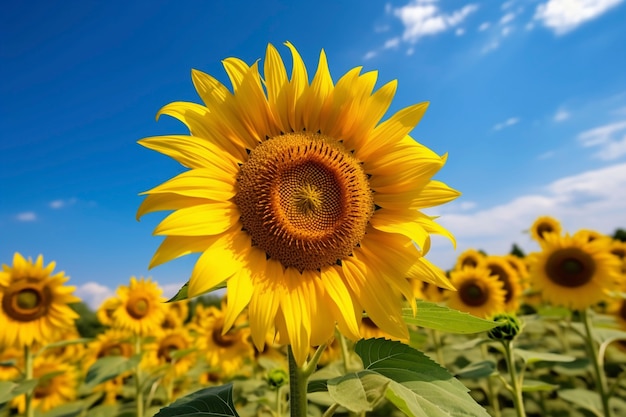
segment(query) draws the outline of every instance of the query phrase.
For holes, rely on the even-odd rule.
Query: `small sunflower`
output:
[[[175,135],[142,139],[139,144],[174,158],[190,170],[146,192],[147,196],[138,210],[138,216],[158,210],[175,210],[156,227],[155,234],[166,236],[151,262],[151,267],[193,252],[202,252],[189,279],[188,296],[197,296],[226,281],[229,296],[224,326],[229,329],[240,312],[248,305],[252,338],[258,349],[262,349],[268,331],[284,329],[281,340],[292,345],[297,364],[304,364],[311,345],[320,345],[333,337],[336,321],[342,333],[356,340],[359,336],[358,315],[364,309],[376,324],[400,339],[409,333],[402,319],[398,290],[409,300],[413,291],[406,278],[429,279],[445,288],[445,278],[432,272],[422,256],[429,250],[431,233],[452,237],[449,232],[418,210],[448,202],[460,194],[432,177],[446,161],[408,136],[426,111],[427,103],[409,106],[379,124],[390,105],[396,89],[395,80],[374,91],[377,72],[361,73],[361,67],[352,69],[334,84],[323,51],[311,83],[299,52],[289,43],[294,68],[290,80],[282,59],[275,47],[268,44],[262,78],[257,62],[250,66],[235,57],[222,61],[234,88],[232,92],[210,75],[192,70],[193,83],[206,106],[185,102],[170,103],[157,114],[174,116],[189,128],[191,136]],[[317,319],[323,313],[332,321]]]
[[[532,287],[541,293],[544,300],[553,304],[580,310],[590,307],[605,299],[608,291],[613,291],[619,287],[619,261],[609,251],[608,241],[601,239],[590,241],[583,235],[574,236],[566,235],[562,237],[554,234],[545,237],[542,252],[534,253],[529,256],[530,264],[530,278]]]
[[[76,288],[62,285],[69,279],[63,272],[54,273],[55,261],[45,266],[41,254],[34,263],[31,258],[27,260],[18,253],[14,253],[13,266],[3,265],[3,269],[0,273],[0,336],[0,345],[20,347],[31,346],[35,343],[48,343],[54,336],[56,331],[74,326],[74,322],[79,316],[67,305],[81,300],[71,294]]]
[[[14,347],[11,347],[4,349],[0,346],[0,381],[15,381],[21,376],[20,369],[23,369],[23,364],[24,354],[22,350]]]
[[[590,229],[581,229],[574,233],[574,236],[579,237],[581,237],[585,239],[589,242],[591,242],[595,240],[606,240],[608,241],[612,239],[608,236],[598,231]]]
[[[539,216],[535,221],[530,228],[530,232],[531,236],[535,241],[540,242],[545,239],[546,234],[551,233],[560,234],[562,229],[559,221],[554,218],[550,216]]]
[[[505,258],[500,256],[491,255],[485,257],[482,261],[479,266],[483,266],[487,268],[491,275],[495,275],[499,281],[503,284],[504,296],[504,311],[513,313],[517,311],[522,293],[522,287],[520,283],[520,279],[516,271],[510,265]]]
[[[129,331],[137,335],[144,336],[149,335],[160,329],[161,323],[165,314],[165,308],[162,303],[166,300],[161,295],[163,290],[158,287],[157,283],[148,279],[131,277],[129,286],[122,286],[118,287],[117,294],[121,302],[113,313],[113,321],[114,327]]]
[[[121,302],[119,298],[115,296],[113,296],[104,300],[98,308],[96,312],[96,316],[98,320],[102,325],[110,327],[113,325],[113,315],[114,311],[118,308]]]
[[[449,296],[447,300],[447,305],[452,308],[461,311],[483,318],[487,318],[494,314],[499,313],[504,311],[505,303],[505,291],[503,288],[504,284],[499,279],[497,275],[491,275],[491,271],[484,266],[479,266],[475,267],[466,267],[461,270],[456,270],[451,272],[451,281],[457,290],[456,292],[449,292]]]
[[[167,329],[161,333],[155,343],[151,343],[145,347],[146,354],[151,357],[154,366],[160,366],[167,365],[169,368],[167,373],[171,376],[176,377],[180,377],[190,369],[195,362],[195,352],[190,352],[179,356],[175,355],[175,351],[186,351],[194,348],[192,339],[187,329],[182,327],[171,329]]]
[[[56,358],[48,356],[39,356],[34,359],[33,368],[33,377],[39,379],[37,386],[35,387],[32,399],[34,407],[43,413],[61,405],[74,400],[77,396],[78,378],[78,374],[77,369],[73,366],[65,363]],[[18,410],[20,414],[24,413],[26,405],[25,396],[24,394],[13,399],[12,403]]]
[[[470,267],[475,268],[485,256],[485,254],[475,249],[470,248],[461,253],[457,258],[457,261],[455,265],[454,269],[460,270],[466,267]]]
[[[111,356],[121,356],[129,358],[134,354],[134,350],[132,336],[129,332],[116,329],[108,329],[102,333],[98,334],[94,340],[89,343],[87,350],[84,368],[88,369],[99,358]]]

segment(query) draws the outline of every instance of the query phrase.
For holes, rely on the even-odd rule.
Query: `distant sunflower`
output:
[[[619,287],[619,261],[609,251],[608,241],[602,239],[590,241],[584,236],[566,236],[550,235],[545,238],[542,252],[530,254],[530,278],[532,287],[540,292],[544,300],[556,305],[565,306],[574,309],[581,310],[594,305],[607,298],[607,292],[615,290]]]
[[[590,229],[581,229],[574,233],[574,236],[583,238],[589,242],[600,239],[608,241],[612,240],[611,239],[610,237],[598,231]]]
[[[120,305],[121,301],[118,297],[114,296],[106,299],[101,303],[96,312],[96,316],[99,322],[105,326],[109,326],[109,327],[113,325],[113,314],[116,309]]]
[[[479,251],[475,249],[470,248],[461,253],[457,258],[457,261],[455,265],[454,269],[460,270],[466,267],[470,267],[475,268],[485,256],[484,254]]]
[[[130,286],[122,286],[118,287],[117,294],[121,302],[113,313],[113,326],[128,331],[141,336],[149,335],[160,329],[160,326],[165,314],[165,308],[162,303],[166,300],[161,296],[162,291],[157,284],[149,279],[140,278],[130,277]]]
[[[35,343],[45,343],[50,341],[58,330],[73,327],[78,315],[67,305],[81,300],[71,294],[76,288],[62,285],[69,279],[61,272],[54,274],[55,261],[45,266],[41,254],[34,263],[31,258],[25,259],[18,253],[14,253],[13,266],[3,265],[3,269],[0,273],[0,330],[0,346],[13,346],[18,347],[31,346]]]
[[[504,292],[504,311],[513,313],[517,311],[520,303],[520,299],[522,295],[522,288],[519,276],[515,270],[509,264],[506,259],[500,256],[490,255],[483,259],[479,266],[485,267],[489,270],[490,274],[496,276],[498,280],[502,283]]]
[[[562,229],[559,221],[554,218],[550,216],[539,216],[535,221],[530,228],[530,232],[531,236],[535,241],[540,242],[545,239],[546,234],[551,233],[560,234]]]
[[[284,328],[281,339],[291,344],[298,364],[304,364],[311,345],[321,345],[334,335],[334,323],[318,319],[323,312],[337,323],[342,333],[357,340],[359,333],[357,316],[363,308],[377,325],[399,338],[407,335],[397,291],[411,299],[412,289],[406,278],[426,278],[442,286],[448,285],[443,277],[433,273],[423,257],[430,245],[431,232],[452,237],[449,232],[419,210],[448,202],[460,194],[432,177],[444,164],[447,156],[440,157],[408,136],[426,111],[426,102],[408,107],[379,124],[390,105],[397,86],[394,80],[373,93],[377,72],[361,73],[361,66],[351,70],[334,84],[323,51],[315,75],[310,83],[305,65],[296,49],[288,43],[294,65],[290,80],[281,56],[271,44],[267,48],[262,79],[257,61],[251,67],[235,57],[222,61],[234,88],[232,92],[210,75],[192,70],[193,83],[206,106],[185,102],[170,103],[157,114],[174,116],[189,128],[191,136],[177,135],[145,138],[139,144],[168,155],[190,169],[151,190],[138,210],[138,216],[158,210],[175,210],[156,227],[155,234],[167,236],[151,261],[151,267],[193,252],[202,252],[192,272],[188,289],[190,298],[203,293],[226,281],[229,297],[224,326],[229,329],[240,312],[248,305],[252,337],[258,349],[262,349],[268,330]]]
[[[110,356],[121,356],[129,358],[133,355],[134,351],[132,336],[129,332],[116,329],[108,329],[102,333],[98,334],[94,340],[90,342],[87,349],[85,365],[84,367],[88,369],[98,359]]]
[[[0,345],[0,381],[16,381],[20,376],[20,369],[23,369],[24,352],[20,349],[13,347],[11,347],[4,349]]]
[[[190,351],[194,348],[192,339],[187,329],[183,327],[177,327],[179,328],[169,329],[162,332],[155,342],[147,345],[145,349],[147,356],[153,357],[154,361],[153,365],[160,366],[166,365],[169,366],[168,373],[169,376],[177,377],[181,376],[190,369],[195,362],[195,352]],[[176,354],[177,350],[181,353]]]
[[[74,400],[77,396],[78,378],[78,374],[77,369],[73,366],[65,363],[57,358],[46,356],[39,356],[34,359],[33,368],[33,377],[39,379],[33,393],[33,406],[41,412],[44,413],[54,408]],[[21,395],[13,399],[12,403],[18,410],[20,414],[24,413],[26,404],[25,395]]]
[[[461,270],[456,270],[451,272],[451,282],[458,291],[450,292],[447,301],[447,305],[452,308],[461,311],[483,318],[487,318],[494,314],[499,313],[504,311],[505,303],[505,292],[503,282],[499,280],[497,275],[491,275],[491,271],[484,266],[479,266],[474,268],[466,267]]]

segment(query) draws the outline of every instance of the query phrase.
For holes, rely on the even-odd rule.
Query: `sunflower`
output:
[[[505,301],[505,292],[503,282],[499,280],[498,275],[492,275],[489,269],[484,266],[479,266],[475,267],[466,267],[461,270],[456,270],[451,272],[451,281],[457,290],[456,292],[449,292],[449,296],[447,300],[447,305],[452,308],[461,311],[483,318],[487,318],[494,314],[504,311]]]
[[[531,236],[535,241],[540,242],[544,240],[546,234],[551,233],[560,234],[562,229],[559,221],[554,218],[550,216],[539,216],[535,221],[530,228],[530,232]]]
[[[390,335],[383,330],[378,327],[369,317],[363,317],[359,326],[362,339],[379,338],[384,338],[392,340],[398,340],[408,344],[408,337],[404,339],[400,339],[391,335]]]
[[[595,230],[589,229],[581,229],[574,233],[574,236],[581,237],[585,239],[590,242],[592,241],[601,239],[602,240],[609,240],[610,242],[611,238],[610,237],[602,233]]]
[[[187,329],[183,327],[179,327],[174,329],[169,329],[162,332],[155,343],[149,343],[144,350],[152,363],[153,367],[164,366],[168,366],[168,376],[179,377],[188,371],[195,362],[195,353],[191,351],[176,355],[175,351],[187,351],[193,348],[193,341]]]
[[[98,334],[96,338],[88,344],[86,359],[83,367],[87,369],[99,358],[111,356],[121,356],[129,358],[133,355],[134,351],[132,336],[129,332],[116,329],[108,329],[102,333]]]
[[[253,347],[248,340],[250,335],[250,328],[232,329],[226,330],[224,326],[225,320],[225,312],[215,307],[211,306],[202,309],[203,311],[198,314],[202,316],[202,320],[199,320],[200,324],[194,324],[193,327],[196,333],[196,344],[198,348],[205,356],[208,364],[217,371],[218,369],[220,376],[227,379],[241,373],[243,365],[254,357],[254,351]]]
[[[14,347],[11,347],[4,349],[0,345],[0,381],[16,381],[20,375],[20,369],[23,369],[23,363],[24,355],[23,351]]]
[[[109,327],[113,325],[113,315],[114,311],[118,308],[121,302],[119,298],[115,296],[113,296],[106,299],[101,303],[96,312],[96,316],[99,322],[103,325]]]
[[[118,287],[117,294],[121,302],[113,313],[113,321],[114,327],[130,331],[135,334],[142,336],[149,335],[160,329],[161,323],[165,315],[165,308],[163,304],[165,300],[161,295],[162,291],[157,284],[149,279],[131,277],[129,286],[123,286]]]
[[[335,320],[343,333],[357,340],[359,316],[364,309],[377,325],[401,339],[409,334],[401,316],[401,304],[394,289],[409,297],[413,290],[406,278],[425,276],[445,287],[445,279],[432,271],[422,255],[430,248],[430,232],[452,237],[449,232],[418,210],[445,203],[460,194],[432,177],[444,164],[447,156],[440,157],[408,136],[426,111],[427,102],[407,107],[379,124],[390,105],[397,86],[394,80],[373,93],[377,72],[360,73],[361,67],[350,70],[334,85],[323,50],[314,76],[310,84],[305,66],[297,50],[288,42],[294,64],[290,80],[279,52],[268,44],[262,79],[257,62],[250,66],[235,57],[222,61],[234,88],[232,92],[210,75],[192,70],[192,81],[206,106],[185,102],[170,103],[157,113],[173,116],[188,126],[191,136],[176,135],[145,138],[138,143],[173,158],[191,169],[148,191],[137,215],[160,210],[175,210],[156,227],[154,234],[167,236],[151,261],[151,267],[193,252],[202,252],[191,274],[188,291],[190,297],[199,295],[226,281],[229,296],[224,326],[229,329],[237,315],[248,305],[252,339],[259,350],[272,327],[285,333],[281,339],[292,345],[296,362],[301,365],[306,360],[310,346],[323,344],[334,335]]]
[[[44,266],[41,254],[34,263],[31,258],[27,260],[18,253],[14,253],[13,266],[3,265],[3,269],[0,273],[0,336],[0,346],[14,346],[20,348],[24,346],[31,346],[35,343],[47,343],[54,337],[56,330],[73,327],[78,316],[67,304],[81,301],[71,293],[76,288],[62,285],[69,279],[61,272],[53,274],[55,261]]]
[[[161,327],[164,329],[174,329],[182,327],[185,322],[186,322],[189,315],[189,304],[187,300],[180,300],[182,301],[173,302],[164,304],[165,310],[165,314]]]
[[[485,256],[485,254],[475,249],[470,248],[461,253],[457,258],[457,261],[455,265],[454,269],[460,270],[466,267],[476,267],[479,263]]]
[[[484,258],[479,265],[487,268],[491,275],[495,275],[499,281],[503,283],[504,297],[504,312],[516,312],[519,306],[520,299],[522,294],[522,289],[519,276],[515,270],[510,265],[505,258],[500,256],[491,255]]]
[[[545,300],[555,305],[560,305],[579,310],[592,306],[606,298],[607,292],[615,290],[619,287],[619,262],[609,251],[609,242],[604,239],[590,241],[583,235],[573,236],[567,235],[563,237],[553,234],[545,237],[542,252],[534,253],[529,256],[530,266],[530,279],[532,287],[540,292]]]
[[[78,373],[75,367],[65,363],[57,358],[46,356],[39,356],[34,359],[33,368],[33,377],[39,380],[34,390],[32,400],[35,408],[44,413],[53,408],[74,400],[77,394],[78,380]],[[13,399],[12,403],[18,410],[20,414],[24,413],[26,405],[25,396],[24,394]]]

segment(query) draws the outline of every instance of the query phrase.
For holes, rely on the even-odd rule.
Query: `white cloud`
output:
[[[412,0],[409,4],[393,10],[393,14],[401,20],[405,28],[403,35],[403,40],[411,43],[415,43],[421,38],[425,36],[431,36],[445,31],[462,23],[468,15],[477,10],[478,6],[474,4],[467,5],[451,13],[443,13],[436,4],[437,0]]]
[[[515,117],[511,117],[505,121],[497,124],[493,126],[493,130],[497,131],[507,127],[509,127],[519,123],[520,119],[521,118]]]
[[[617,227],[624,227],[626,208],[626,201],[623,197],[623,191],[626,187],[626,162],[562,178],[540,188],[537,193],[522,195],[508,202],[485,209],[468,213],[464,212],[449,213],[445,212],[437,221],[452,232],[457,239],[457,249],[455,253],[445,239],[433,239],[433,248],[427,257],[443,268],[450,268],[460,252],[470,247],[483,249],[492,254],[503,254],[509,251],[513,243],[519,243],[526,251],[539,249],[526,232],[537,217],[541,215],[550,215],[560,220],[566,231],[573,232],[582,228],[594,229],[604,233],[612,233]]]
[[[547,151],[537,157],[537,159],[542,160],[551,158],[556,154],[555,151]]]
[[[363,58],[364,60],[368,60],[373,58],[378,55],[376,51],[368,51],[364,56]]]
[[[540,21],[544,26],[552,30],[558,35],[562,35],[575,29],[580,25],[586,22],[597,18],[622,2],[622,0],[550,0],[545,3],[538,5],[534,16],[534,20]]]
[[[23,212],[19,213],[16,215],[16,219],[21,222],[31,222],[37,220],[37,216],[35,212],[33,211],[26,211],[28,212]]]
[[[501,34],[504,38],[505,37],[509,35],[512,31],[514,29],[510,26],[507,26],[503,28],[502,27]]]
[[[96,310],[102,303],[106,299],[115,295],[115,292],[107,286],[99,284],[100,283],[90,281],[84,284],[77,286],[75,293],[77,296],[93,310]]]
[[[482,32],[483,31],[487,30],[490,26],[490,23],[488,22],[484,22],[479,26],[478,30]]]
[[[386,49],[392,48],[396,48],[400,43],[400,38],[398,37],[393,37],[395,38],[388,39],[385,43],[383,47]]]
[[[626,120],[621,121],[605,125],[588,130],[579,134],[578,139],[583,147],[596,147],[600,150],[593,156],[603,160],[614,160],[626,154]]]
[[[495,41],[492,41],[486,45],[485,45],[481,51],[484,54],[486,54],[492,51],[497,49],[500,45],[500,44],[497,40],[493,40]]]
[[[513,13],[509,12],[503,16],[502,17],[499,22],[501,26],[502,25],[505,25],[509,23],[513,20],[514,20],[516,16],[515,13]]]
[[[515,2],[516,1],[512,0],[510,1],[505,2],[501,5],[501,9],[504,10],[505,10],[511,7]]]
[[[60,209],[75,204],[77,200],[76,198],[72,198],[68,199],[60,199],[54,200],[49,203],[49,206],[54,209]]]
[[[463,28],[457,28],[455,32],[455,33],[457,36],[461,36],[465,34],[465,29]]]
[[[556,122],[561,122],[566,120],[570,118],[570,113],[563,109],[559,109],[555,115],[554,114],[553,120]]]

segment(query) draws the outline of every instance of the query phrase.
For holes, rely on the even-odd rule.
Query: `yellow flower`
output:
[[[503,282],[499,280],[497,275],[491,275],[491,271],[484,266],[479,266],[474,268],[468,267],[451,272],[451,281],[457,290],[456,292],[449,292],[449,296],[447,300],[447,305],[452,308],[461,311],[483,318],[487,318],[494,314],[499,313],[504,311],[505,303],[505,292],[503,288]]]
[[[165,316],[160,326],[164,329],[176,329],[182,327],[188,317],[189,313],[189,304],[187,300],[182,300],[176,302],[166,303],[164,304],[165,312]]]
[[[0,381],[16,381],[20,375],[20,369],[23,369],[23,364],[24,354],[22,350],[14,347],[11,347],[4,349],[0,346]]]
[[[34,263],[30,257],[27,261],[18,253],[14,253],[13,266],[3,265],[3,269],[0,273],[0,333],[0,346],[14,346],[20,348],[24,346],[31,346],[35,343],[45,343],[50,341],[58,330],[74,327],[74,321],[79,317],[67,304],[81,301],[73,295],[74,287],[62,285],[69,279],[61,272],[54,274],[55,261],[44,267],[41,254]]]
[[[590,242],[596,240],[600,239],[603,240],[609,240],[610,242],[611,238],[610,237],[595,230],[589,229],[581,229],[574,233],[574,236],[583,238]]]
[[[155,343],[150,343],[145,347],[145,351],[153,367],[166,365],[170,368],[167,371],[168,376],[179,377],[189,370],[195,362],[195,352],[182,352],[181,356],[174,355],[175,351],[185,351],[194,348],[192,339],[187,329],[183,327],[165,330],[159,336]]]
[[[546,234],[551,233],[560,234],[562,229],[559,221],[552,217],[548,216],[539,216],[535,221],[531,227],[530,232],[531,236],[535,241],[540,242],[544,240]]]
[[[114,311],[118,308],[121,302],[118,297],[113,296],[104,300],[101,305],[97,308],[96,314],[98,321],[105,326],[109,326],[109,327],[113,325],[113,315]]]
[[[530,281],[534,289],[540,292],[544,300],[553,304],[580,310],[590,307],[606,298],[608,291],[613,291],[619,287],[619,262],[609,251],[609,241],[602,239],[590,241],[584,235],[572,236],[566,235],[562,237],[554,234],[545,237],[542,252],[534,253],[529,256],[530,266]]]
[[[360,324],[360,330],[362,339],[379,338],[384,338],[392,340],[398,340],[408,344],[408,337],[404,339],[400,339],[391,335],[390,335],[383,330],[378,327],[369,317],[363,317]]]
[[[84,368],[87,369],[96,362],[97,359],[109,356],[122,356],[128,358],[132,356],[134,352],[132,335],[128,332],[117,329],[108,329],[102,333],[98,334],[96,338],[92,341],[88,345]]]
[[[233,85],[233,93],[208,74],[192,70],[193,83],[206,106],[185,102],[170,103],[158,113],[176,117],[189,128],[191,135],[151,137],[139,141],[144,146],[168,155],[190,169],[151,190],[138,210],[138,217],[157,210],[175,210],[156,227],[154,234],[166,236],[151,262],[151,267],[193,252],[202,252],[190,277],[189,297],[199,295],[226,281],[229,296],[224,326],[228,329],[242,310],[248,305],[252,338],[258,349],[262,349],[268,330],[284,331],[280,339],[291,344],[298,365],[305,362],[311,345],[323,344],[333,336],[336,321],[341,332],[357,340],[359,316],[364,309],[372,320],[387,332],[403,339],[407,334],[397,290],[411,300],[412,288],[406,278],[424,278],[446,287],[445,278],[431,271],[431,265],[421,256],[429,250],[431,232],[452,237],[449,232],[418,210],[445,203],[457,197],[459,193],[431,177],[445,164],[446,156],[440,157],[408,136],[424,114],[428,103],[409,106],[380,123],[397,89],[395,80],[373,92],[378,73],[361,73],[361,67],[352,69],[334,84],[323,51],[315,75],[309,84],[306,67],[296,49],[289,42],[294,67],[290,80],[278,50],[268,44],[262,79],[256,62],[251,67],[235,57],[222,61]]]
[[[72,401],[76,398],[78,382],[78,374],[76,368],[59,360],[60,359],[48,356],[39,356],[34,359],[33,368],[33,376],[40,379],[34,390],[33,397],[33,406],[43,413],[68,402]],[[26,403],[24,394],[13,399],[12,403],[18,410],[20,414],[24,413]]]
[[[485,256],[484,254],[475,249],[470,248],[461,253],[457,258],[457,261],[455,265],[454,269],[460,270],[466,267],[476,267]]]
[[[165,314],[165,308],[163,304],[165,300],[161,295],[162,291],[157,284],[149,279],[130,277],[130,286],[122,286],[118,287],[117,294],[120,300],[118,307],[113,313],[113,323],[114,327],[130,331],[135,334],[142,336],[150,335],[161,328],[161,323]]]
[[[508,312],[513,313],[517,311],[522,293],[522,289],[519,276],[515,270],[510,265],[505,258],[500,256],[491,255],[484,258],[479,265],[487,268],[491,275],[495,275],[499,281],[503,284],[504,296],[504,312]]]

